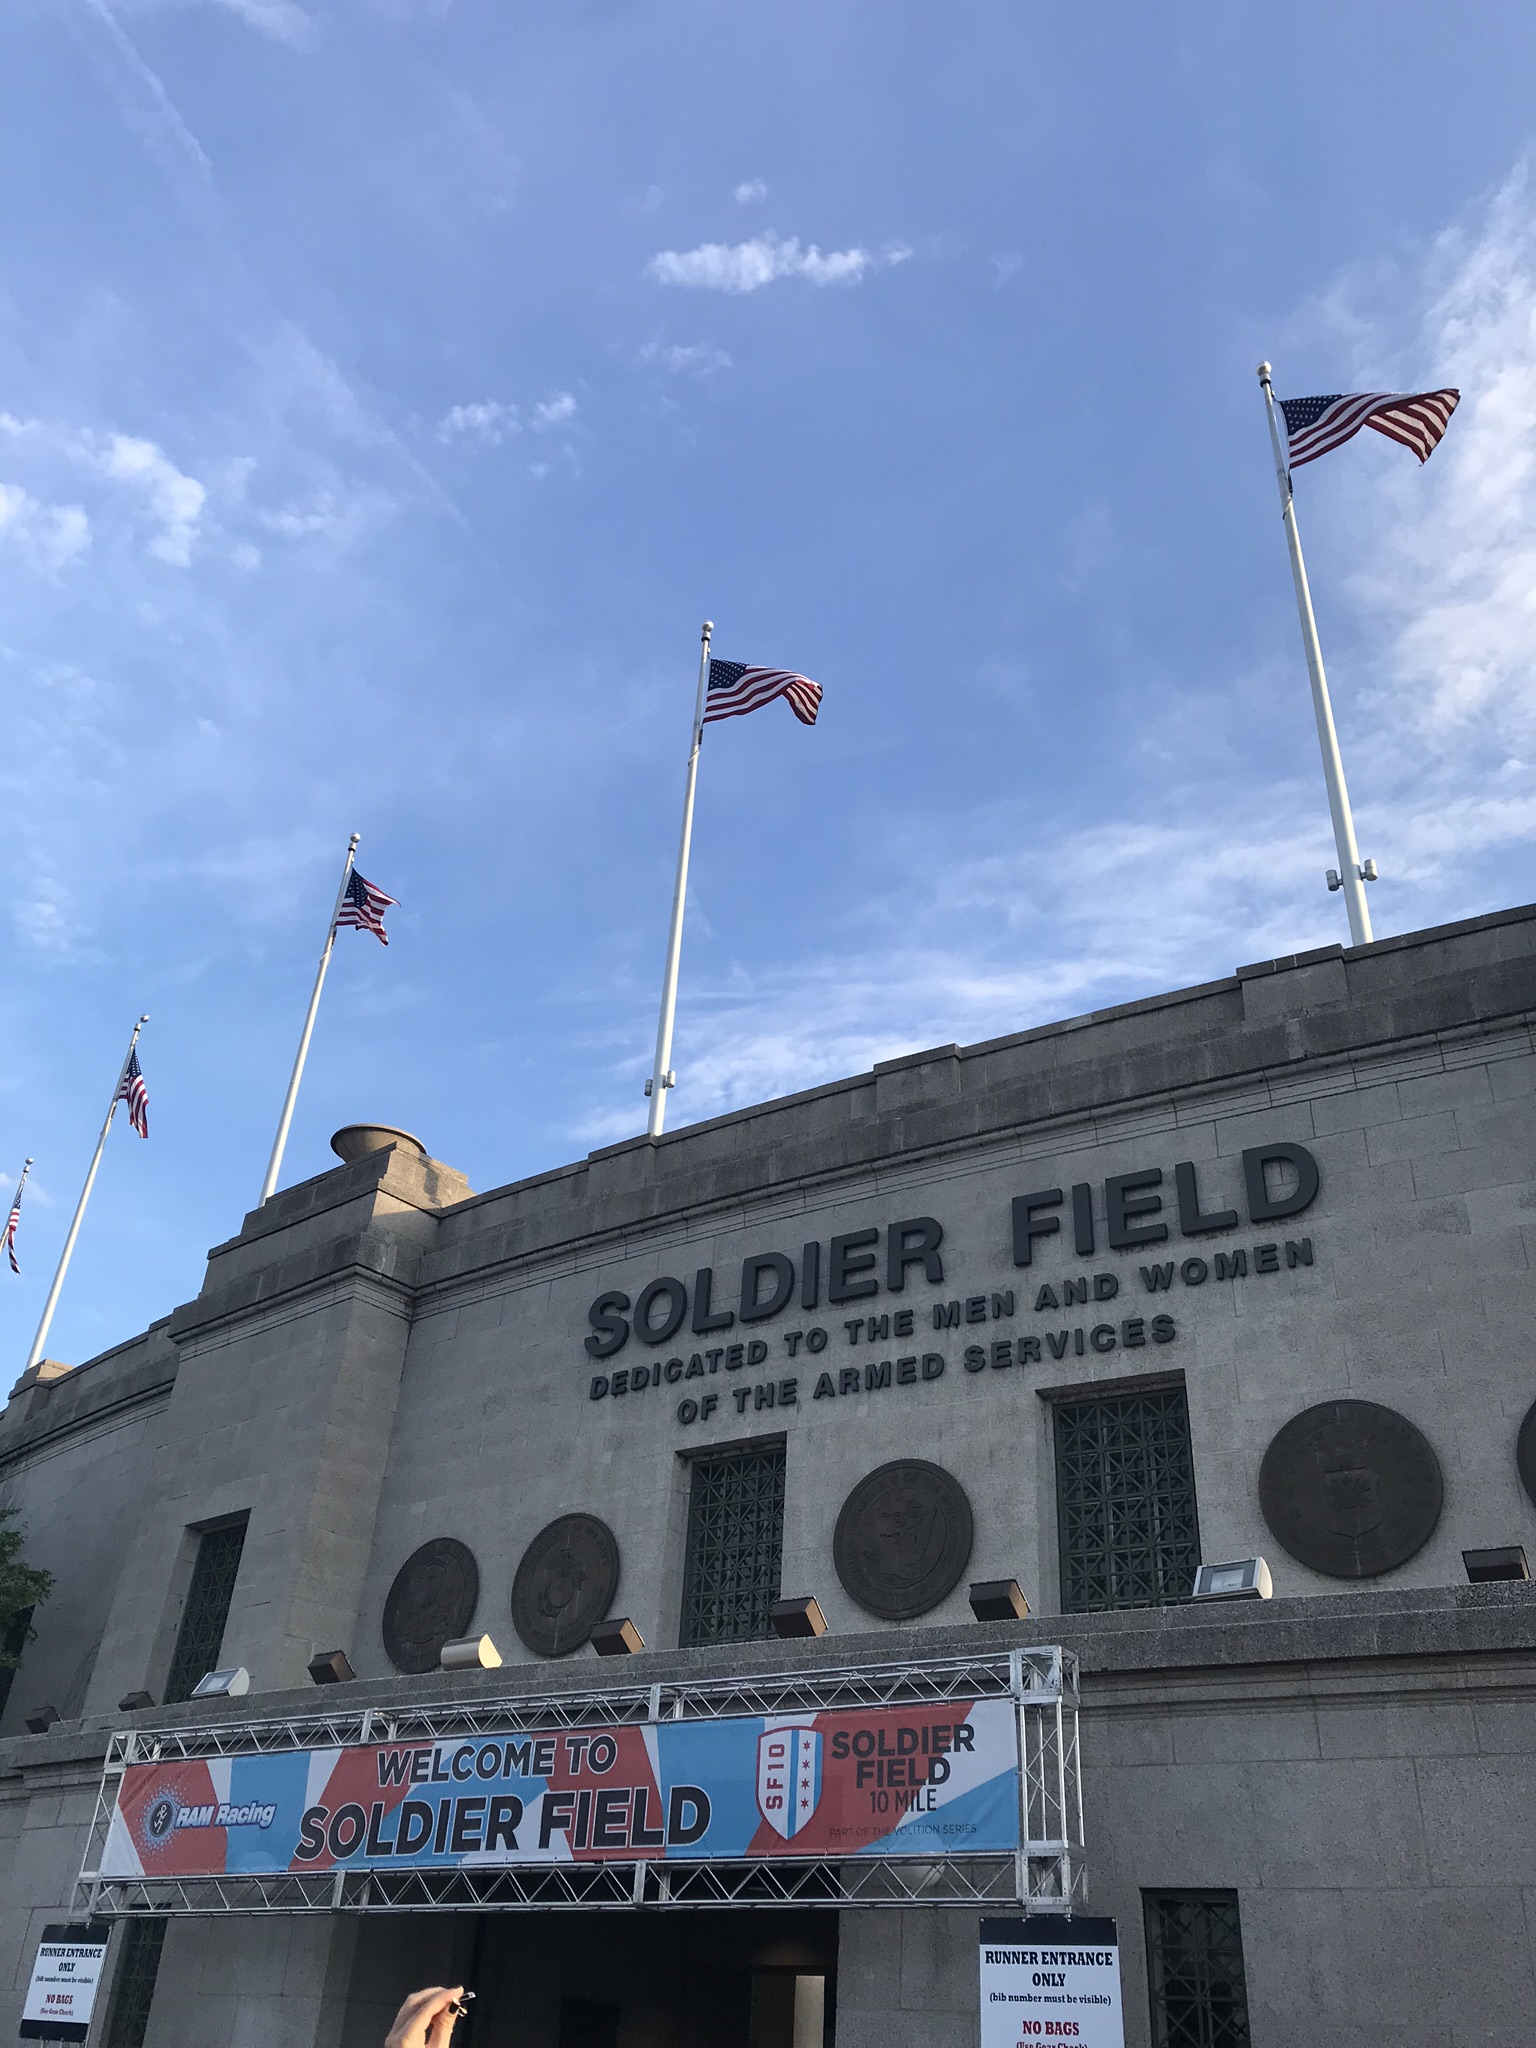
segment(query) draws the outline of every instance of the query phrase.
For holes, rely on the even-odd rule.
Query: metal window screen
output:
[[[1063,1404],[1055,1410],[1055,1439],[1062,1606],[1064,1612],[1086,1612],[1164,1604],[1191,1594],[1199,1558],[1198,1524],[1186,1400],[1181,1387]]]
[[[1238,1901],[1235,1892],[1146,1894],[1145,1910],[1153,2048],[1249,2048],[1250,2041]]]
[[[785,1479],[785,1449],[780,1444],[697,1459],[692,1464],[681,1630],[682,1646],[764,1639],[770,1635],[770,1608],[779,1595]]]
[[[124,1929],[122,1950],[115,1982],[110,2020],[105,2037],[105,2048],[142,2048],[158,1971],[167,1923],[164,1918],[129,1918]]]
[[[186,1701],[199,1681],[217,1666],[246,1533],[244,1522],[202,1533],[164,1695],[165,1703]]]

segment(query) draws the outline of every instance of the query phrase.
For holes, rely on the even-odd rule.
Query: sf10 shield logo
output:
[[[822,1790],[822,1736],[812,1726],[800,1723],[770,1725],[758,1740],[757,1803],[764,1820],[785,1840],[790,1840],[807,1824],[816,1808]]]

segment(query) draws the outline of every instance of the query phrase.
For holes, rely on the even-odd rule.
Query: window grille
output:
[[[699,1458],[692,1465],[681,1631],[682,1646],[761,1639],[770,1636],[770,1608],[779,1595],[785,1479],[785,1446],[777,1444]]]
[[[113,1993],[111,2014],[105,2037],[105,2048],[142,2048],[159,1967],[167,1923],[164,1918],[129,1918],[124,1927],[120,1957]]]
[[[1182,1387],[1121,1396],[1064,1403],[1056,1408],[1055,1433],[1062,1609],[1068,1613],[1161,1605],[1190,1595],[1199,1558],[1198,1524],[1186,1401]]]
[[[1250,2040],[1238,1900],[1234,1891],[1207,1893],[1161,1893],[1144,1895],[1153,2048],[1249,2048]]]
[[[202,1678],[217,1666],[247,1529],[243,1522],[202,1533],[164,1694],[165,1703],[185,1702]]]

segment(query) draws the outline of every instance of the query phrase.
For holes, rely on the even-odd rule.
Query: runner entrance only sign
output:
[[[105,1920],[44,1926],[26,1995],[19,2030],[22,2039],[59,2040],[78,2043],[86,2040],[109,1941],[111,1923]]]
[[[980,1984],[981,2048],[1032,2048],[1035,2043],[1072,2043],[1077,2048],[1125,2048],[1116,1923],[1108,1918],[1037,1916],[1026,1919],[985,1918],[980,1927]]]

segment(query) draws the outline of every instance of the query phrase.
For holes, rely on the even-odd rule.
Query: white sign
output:
[[[1073,2043],[1078,2048],[1125,2048],[1116,1922],[1103,1918],[1036,1916],[1029,1919],[984,1919],[981,1923],[980,1972],[981,2048],[1032,2048],[1035,2043]]]
[[[23,2038],[83,2041],[86,2037],[105,1960],[110,1932],[109,1923],[97,1921],[44,1926],[26,1995],[19,2032]]]

